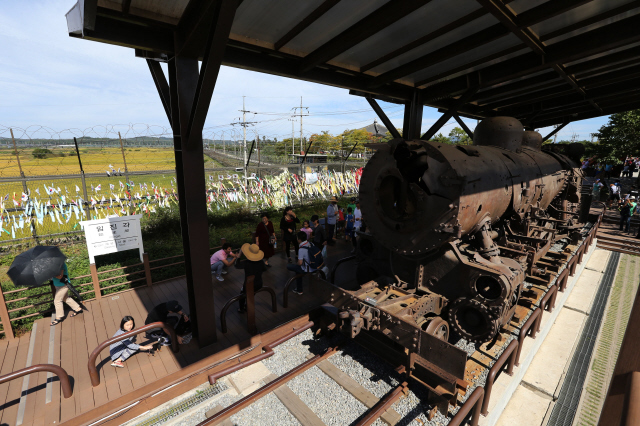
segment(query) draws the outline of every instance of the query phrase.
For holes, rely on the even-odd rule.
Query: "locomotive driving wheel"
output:
[[[429,322],[425,330],[427,333],[432,335],[444,341],[448,341],[449,333],[449,324],[444,319],[440,317],[436,317]]]
[[[425,318],[417,324],[427,333],[439,339],[444,341],[448,341],[449,333],[449,325],[447,321],[440,317],[434,317],[430,318]]]

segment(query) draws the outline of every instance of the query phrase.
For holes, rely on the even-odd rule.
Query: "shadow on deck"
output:
[[[98,344],[113,336],[123,316],[131,315],[138,326],[142,325],[149,311],[162,302],[177,300],[187,311],[189,306],[185,278],[179,278],[86,302],[84,314],[68,319],[52,328],[48,317],[35,322],[32,332],[10,341],[0,341],[0,374],[6,374],[33,364],[48,363],[61,365],[72,379],[73,396],[65,400],[62,396],[57,377],[47,378],[47,373],[37,373],[0,385],[0,424],[5,425],[35,425],[84,424],[97,417],[99,411],[107,413],[122,405],[123,399],[131,401],[150,396],[182,377],[189,377],[211,365],[220,355],[220,351],[235,353],[256,345],[246,326],[246,317],[237,312],[236,304],[227,313],[227,333],[221,332],[219,316],[223,306],[231,298],[239,294],[245,273],[232,267],[222,283],[212,278],[215,306],[211,313],[216,316],[218,342],[200,349],[196,341],[180,346],[180,352],[175,354],[167,347],[154,356],[140,352],[126,361],[125,368],[111,368],[108,349],[103,350],[97,361],[101,384],[92,388],[87,368],[89,355]],[[286,270],[286,259],[281,251],[270,260],[273,266],[263,275],[264,284],[272,287],[277,293],[278,313],[272,313],[270,296],[264,292],[257,294],[255,304],[258,333],[263,333],[305,314],[323,302],[309,286],[306,277],[304,295],[289,294],[289,308],[282,308],[284,284],[294,274]],[[334,247],[330,247],[328,263],[330,267],[351,252],[351,244],[339,240]],[[340,266],[337,277],[338,283],[352,281],[356,275],[352,262]],[[138,335],[138,343],[144,342],[144,335]]]

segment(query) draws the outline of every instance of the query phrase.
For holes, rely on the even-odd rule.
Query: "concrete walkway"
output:
[[[537,352],[525,374],[496,424],[502,426],[518,425],[525,426],[537,426],[546,424],[554,402],[557,398],[576,344],[592,306],[593,299],[601,280],[611,252],[604,250],[596,249],[587,264]]]

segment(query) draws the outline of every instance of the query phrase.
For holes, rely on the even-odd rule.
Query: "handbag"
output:
[[[272,235],[273,236],[270,236],[269,240],[269,244],[271,245],[275,245],[276,243],[276,237]]]

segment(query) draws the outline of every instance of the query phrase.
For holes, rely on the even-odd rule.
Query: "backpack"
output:
[[[304,247],[300,247],[300,249],[305,249],[308,251],[309,259],[310,259],[308,263],[309,267],[315,270],[322,268],[324,265],[324,260],[322,254],[322,250],[314,245],[310,244]]]

